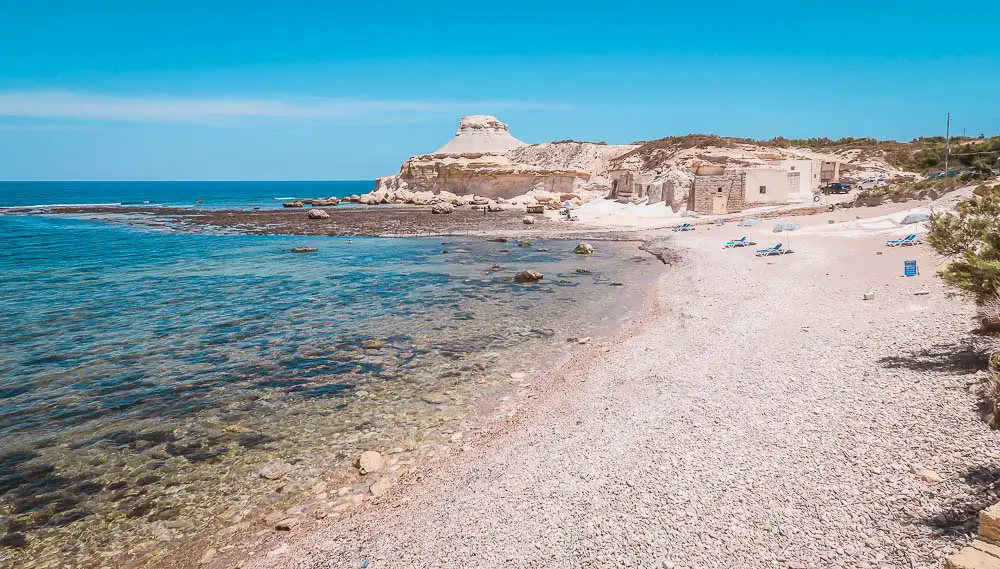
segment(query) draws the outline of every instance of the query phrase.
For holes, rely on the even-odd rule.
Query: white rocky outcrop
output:
[[[612,146],[597,143],[565,142],[529,145],[511,135],[508,126],[493,116],[475,115],[463,118],[453,139],[432,154],[414,156],[407,160],[396,175],[378,179],[376,190],[360,203],[396,203],[431,204],[440,201],[463,205],[451,199],[451,195],[459,196],[474,195],[481,199],[475,204],[483,206],[485,200],[498,201],[523,196],[530,192],[543,192],[556,195],[573,194],[580,196],[579,190],[587,188],[588,196],[604,196],[609,188],[609,180],[604,174],[610,160],[634,148],[630,146]]]
[[[473,115],[464,117],[460,121],[459,128],[453,139],[432,154],[436,155],[478,153],[487,153],[500,154],[528,145],[510,135],[508,125],[502,122],[495,117],[486,115]]]

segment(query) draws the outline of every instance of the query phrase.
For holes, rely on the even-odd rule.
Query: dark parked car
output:
[[[827,194],[848,194],[851,190],[851,185],[847,182],[833,182],[835,183],[830,183],[823,187],[823,192]]]

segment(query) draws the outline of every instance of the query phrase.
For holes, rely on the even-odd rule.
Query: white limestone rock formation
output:
[[[473,115],[462,118],[458,130],[453,139],[432,154],[437,155],[478,153],[501,154],[528,145],[510,135],[508,125],[502,122],[495,117],[486,115]]]
[[[506,124],[492,116],[474,115],[463,118],[453,139],[432,154],[414,156],[407,160],[396,175],[378,179],[376,188],[363,203],[424,203],[453,200],[444,196],[456,195],[463,196],[473,195],[490,200],[498,200],[514,198],[533,192],[581,195],[580,189],[589,189],[588,195],[603,196],[610,187],[604,171],[611,158],[631,150],[633,146],[610,146],[605,144],[566,142],[529,145],[512,136]],[[426,198],[428,191],[436,198]]]

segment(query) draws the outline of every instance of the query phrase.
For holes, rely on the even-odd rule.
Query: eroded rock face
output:
[[[470,115],[462,118],[457,132],[454,138],[436,151],[434,155],[474,153],[492,153],[499,154],[528,145],[509,134],[509,126],[493,116],[485,115]]]
[[[432,154],[414,156],[405,162],[397,175],[378,179],[375,194],[380,192],[398,194],[402,191],[418,194],[426,192],[466,195],[472,194],[489,199],[512,198],[533,190],[547,191],[555,194],[572,193],[577,186],[590,182],[594,168],[589,167],[588,154],[579,151],[567,153],[558,145],[528,145],[510,135],[507,125],[492,116],[477,115],[463,118],[455,137]],[[607,151],[593,153],[601,158],[601,167],[606,161]],[[523,151],[535,146],[540,148],[532,153]]]

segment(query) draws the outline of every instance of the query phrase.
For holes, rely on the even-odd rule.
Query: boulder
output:
[[[340,200],[334,196],[330,198],[312,200],[312,205],[315,207],[329,207],[338,205]]]
[[[285,202],[281,205],[286,208],[300,208],[304,207],[304,203],[301,201],[288,201],[290,202]]]
[[[431,210],[431,214],[448,214],[453,213],[454,209],[453,205],[449,203],[440,203],[434,205]]]
[[[520,248],[529,248],[533,245],[529,242],[525,241],[521,241],[516,244]]]
[[[575,248],[574,253],[580,255],[591,255],[594,251],[594,247],[588,243],[584,242],[579,242]]]
[[[311,209],[308,213],[308,219],[329,219],[329,214],[325,211],[321,209]]]
[[[544,205],[530,205],[526,207],[526,212],[530,214],[540,214],[544,213],[545,207]]]
[[[531,216],[524,216],[522,219],[523,224],[530,225],[535,223],[535,218]]]
[[[492,212],[496,212],[503,211],[503,206],[499,203],[490,201],[486,206],[487,211]]]
[[[379,471],[384,467],[384,459],[378,452],[369,450],[362,453],[357,462],[358,469],[361,474],[366,474]]]
[[[536,282],[544,278],[544,275],[536,271],[532,270],[522,270],[517,273],[513,279],[517,282]]]
[[[384,494],[388,491],[392,484],[392,481],[386,476],[384,476],[370,486],[369,489],[373,496],[378,497]]]

